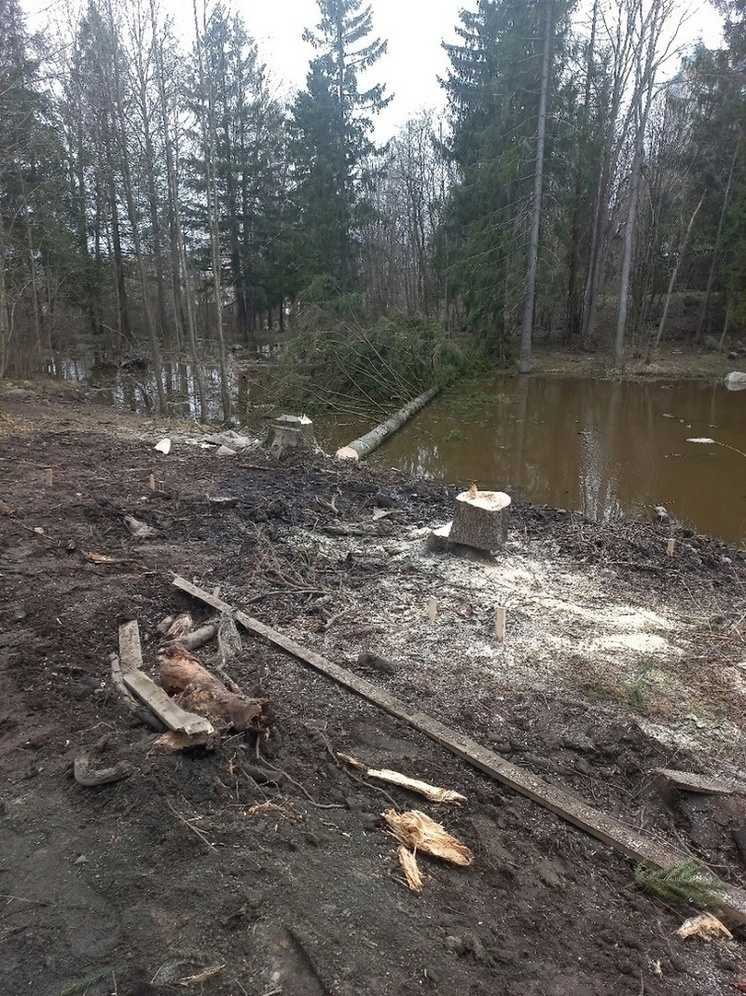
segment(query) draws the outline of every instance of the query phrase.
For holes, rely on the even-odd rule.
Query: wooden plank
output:
[[[664,780],[677,789],[694,793],[717,795],[746,794],[746,783],[737,781],[736,779],[716,778],[705,776],[691,772],[671,769],[658,768],[653,771],[654,775]]]
[[[214,735],[214,728],[208,720],[184,710],[168,697],[164,690],[141,671],[135,670],[123,673],[123,679],[127,687],[171,730],[185,733],[191,736],[198,735]]]
[[[137,619],[119,625],[119,654],[121,669],[124,674],[136,670],[140,670],[143,664],[139,629]]]
[[[232,614],[236,620],[249,631],[263,637],[290,654],[423,733],[475,767],[636,861],[642,861],[665,869],[679,865],[692,857],[595,809],[567,791],[556,787],[488,750],[475,741],[456,732],[424,713],[410,710],[405,703],[369,682],[311,651],[177,575],[173,582],[176,587],[224,613]],[[717,900],[721,909],[740,922],[746,923],[746,892],[735,887],[730,886]]]

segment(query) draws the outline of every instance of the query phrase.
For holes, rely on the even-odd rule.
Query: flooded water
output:
[[[492,377],[443,394],[368,459],[375,465],[396,467],[416,475],[467,485],[472,479],[482,487],[508,490],[519,499],[574,509],[593,519],[604,521],[621,516],[651,518],[656,504],[665,506],[670,514],[698,529],[741,545],[746,541],[746,392],[729,391],[725,386],[693,382],[621,383],[564,378]],[[332,445],[350,441],[361,427],[349,424],[324,428]],[[712,444],[689,443],[691,436],[716,439]]]
[[[569,508],[601,522],[618,517],[652,518],[653,506],[664,505],[671,515],[697,529],[741,545],[746,544],[746,391],[729,391],[724,383],[591,381],[575,378],[494,376],[460,384],[441,395],[369,458],[369,462],[449,483],[507,490],[519,499]],[[94,368],[89,360],[64,360],[53,372],[64,379],[86,380],[104,403],[134,411],[151,411],[157,401],[157,387],[150,370],[123,371]],[[163,376],[171,414],[198,418],[194,365],[182,362],[164,362]],[[261,374],[251,374],[251,385],[237,376],[234,400],[240,422],[257,424],[266,414],[267,392],[261,388]],[[341,417],[315,419],[318,440],[330,452],[371,428],[372,424]],[[203,367],[210,418],[220,418],[220,378],[216,366]],[[686,441],[700,436],[715,442],[701,445]]]

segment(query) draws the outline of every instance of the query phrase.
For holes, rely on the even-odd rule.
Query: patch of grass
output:
[[[653,666],[650,662],[642,662],[638,667],[634,677],[630,682],[625,683],[625,687],[627,692],[627,703],[630,708],[637,712],[644,712],[646,707],[646,695],[650,688],[650,676]]]
[[[69,981],[62,986],[59,996],[84,996],[90,988],[98,983],[103,981],[111,976],[112,970],[109,968],[95,970],[81,979]]]
[[[443,441],[447,443],[455,443],[462,442],[464,438],[464,435],[462,431],[458,429],[452,429],[443,437]]]
[[[635,882],[641,889],[667,902],[679,904],[687,904],[699,907],[717,906],[721,894],[727,887],[723,881],[715,876],[700,862],[695,858],[691,858],[681,864],[668,869],[661,869],[642,864],[635,868]]]

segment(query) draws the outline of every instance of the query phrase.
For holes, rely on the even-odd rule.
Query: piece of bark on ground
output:
[[[337,756],[345,763],[362,771],[369,777],[378,780],[403,788],[425,797],[431,802],[458,805],[468,800],[465,796],[455,791],[441,788],[420,780],[411,778],[399,772],[388,769],[371,769],[354,757],[338,752]]]
[[[218,623],[209,623],[175,638],[166,634],[167,639],[162,645],[164,649],[173,646],[178,642],[181,646],[190,651],[198,649],[211,641],[217,635]]]
[[[392,809],[385,812],[383,817],[399,841],[408,847],[416,849],[460,866],[470,866],[474,858],[473,852],[464,844],[445,830],[442,826],[420,811],[415,810],[399,813]]]
[[[163,688],[183,708],[207,718],[218,728],[226,729],[232,728],[239,732],[261,732],[267,729],[270,720],[269,703],[266,699],[251,699],[243,694],[229,691],[219,679],[208,671],[187,651],[178,644],[159,653],[160,677]]]

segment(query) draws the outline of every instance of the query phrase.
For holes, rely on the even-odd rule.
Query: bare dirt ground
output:
[[[209,996],[339,996],[425,993],[521,996],[704,996],[732,991],[746,975],[742,938],[707,944],[674,933],[691,909],[670,907],[637,888],[631,861],[472,768],[412,729],[248,634],[230,676],[247,691],[271,699],[275,718],[268,740],[226,736],[216,750],[174,755],[153,750],[154,735],[129,717],[109,685],[109,661],[121,619],[138,618],[147,668],[155,674],[156,625],[165,615],[189,608],[199,621],[211,614],[171,586],[180,573],[292,637],[554,784],[702,860],[736,886],[746,877],[732,834],[746,825],[742,796],[660,795],[649,774],[659,766],[732,776],[743,769],[745,553],[673,526],[595,525],[561,510],[515,505],[508,546],[494,559],[465,560],[429,548],[426,533],[450,517],[454,494],[439,486],[317,458],[280,463],[261,449],[223,460],[184,442],[194,427],[127,418],[38,387],[0,394],[9,421],[0,422],[0,925],[2,994],[133,996],[194,991]],[[407,890],[380,813],[392,807],[424,809],[473,849],[476,862],[464,870],[421,857],[426,886],[420,897]],[[446,811],[339,766],[336,750],[464,793],[469,802]],[[125,781],[85,789],[72,778],[72,761],[86,748],[105,763],[126,758],[136,770]],[[157,529],[154,540],[135,540],[122,523],[128,513]],[[495,605],[508,605],[507,640],[493,639]],[[166,430],[176,444],[167,458],[151,448]],[[210,645],[196,655],[210,667],[216,650]],[[426,615],[429,597],[439,600],[434,623]],[[665,554],[669,534],[678,540],[673,558]],[[255,778],[258,767],[275,774],[275,782]],[[108,555],[114,562],[92,564],[90,554]]]

